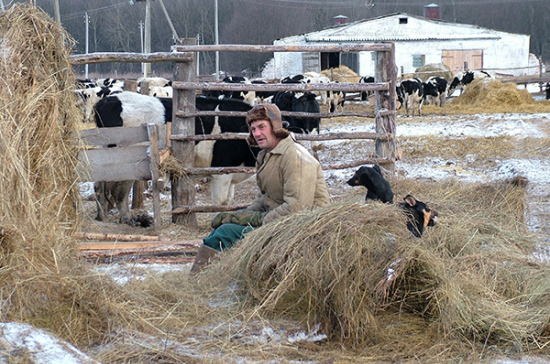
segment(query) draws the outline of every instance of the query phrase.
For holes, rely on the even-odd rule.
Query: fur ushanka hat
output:
[[[267,120],[271,123],[275,136],[279,138],[283,139],[289,136],[289,131],[283,128],[283,123],[281,113],[279,109],[276,105],[272,104],[263,104],[259,105],[255,105],[252,109],[248,111],[246,118],[246,122],[249,128],[251,123],[258,120]],[[258,146],[251,132],[247,138],[247,141],[250,146]]]

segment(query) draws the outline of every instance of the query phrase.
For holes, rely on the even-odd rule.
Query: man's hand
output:
[[[258,227],[262,225],[263,219],[268,212],[261,212],[244,209],[232,212],[223,212],[216,215],[212,221],[211,225],[214,229],[225,223],[231,223],[245,226],[249,225],[253,227]]]

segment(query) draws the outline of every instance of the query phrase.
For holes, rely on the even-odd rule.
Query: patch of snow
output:
[[[25,356],[31,361],[25,361],[26,363],[47,364],[101,364],[92,359],[68,343],[64,342],[43,330],[35,328],[29,324],[13,323],[0,323],[0,330],[1,334],[0,347],[2,347],[0,358],[0,363],[12,363],[13,357],[25,358]]]

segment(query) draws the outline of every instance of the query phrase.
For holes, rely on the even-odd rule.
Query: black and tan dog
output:
[[[417,200],[410,194],[404,198],[404,202],[398,204],[404,210],[407,215],[407,229],[412,232],[414,236],[421,237],[426,227],[436,225],[436,220],[438,216],[438,212],[429,208],[425,203]]]
[[[363,186],[367,188],[367,194],[365,200],[379,200],[385,203],[393,203],[393,198],[394,194],[388,181],[383,176],[380,168],[377,164],[372,167],[361,167],[357,170],[352,178],[347,181],[347,184],[351,186]]]

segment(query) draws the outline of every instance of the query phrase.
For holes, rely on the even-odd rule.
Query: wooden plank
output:
[[[138,255],[142,256],[147,255],[160,255],[178,253],[191,254],[195,254],[202,243],[202,239],[195,240],[190,240],[174,242],[170,244],[130,247],[131,243],[124,245],[106,245],[96,244],[97,249],[93,248],[91,243],[83,246],[79,248],[80,252],[80,256],[85,258],[90,257],[111,256]],[[121,248],[121,246],[126,246],[125,248]]]
[[[151,179],[150,163],[150,159],[147,154],[148,146],[144,145],[119,148],[108,148],[88,150],[81,152],[79,156],[80,163],[78,173],[82,181],[113,181],[136,180],[140,179],[147,180]]]
[[[160,193],[159,182],[160,174],[159,170],[160,156],[158,146],[158,126],[154,124],[148,124],[148,129],[150,144],[150,168],[152,179],[153,201],[154,228],[159,229],[161,225],[160,200]]]
[[[243,204],[239,205],[206,205],[198,206],[200,205],[190,206],[179,206],[174,208],[171,213],[174,214],[184,214],[198,212],[219,212],[234,211],[243,209],[249,206],[249,204]]]
[[[171,52],[141,53],[134,53],[124,52],[120,53],[114,52],[106,52],[102,53],[97,53],[74,55],[69,56],[69,62],[73,65],[104,63],[116,62],[131,63],[154,62],[188,62],[193,58],[193,54],[178,52]]]
[[[103,250],[126,249],[139,249],[149,247],[158,247],[170,245],[167,241],[103,241],[98,241],[94,242],[86,242],[78,244],[78,249],[82,251],[93,250]]]
[[[190,45],[176,44],[170,49],[180,52],[211,52],[218,51],[261,52],[269,52],[345,52],[378,51],[391,51],[391,43],[386,43],[355,44],[351,45],[267,45],[257,45],[235,44],[207,45]]]
[[[320,83],[298,84],[244,84],[238,83],[210,82],[190,82],[172,81],[172,88],[179,90],[211,90],[234,91],[298,91],[302,92],[313,91],[340,91],[352,92],[373,91],[385,91],[389,90],[389,83],[385,82],[365,83]]]
[[[77,232],[73,234],[73,238],[84,240],[99,240],[122,241],[155,241],[157,242],[163,240],[160,236],[156,236],[128,234],[115,234],[103,233],[81,232]]]
[[[116,145],[119,147],[129,146],[135,144],[146,142],[149,140],[147,129],[147,124],[141,125],[143,126],[135,127],[96,128],[81,130],[78,136],[86,146],[106,147],[110,145]],[[166,134],[166,125],[158,125],[159,128],[158,135],[165,136]],[[161,137],[159,141],[159,148],[166,148],[166,138]]]

